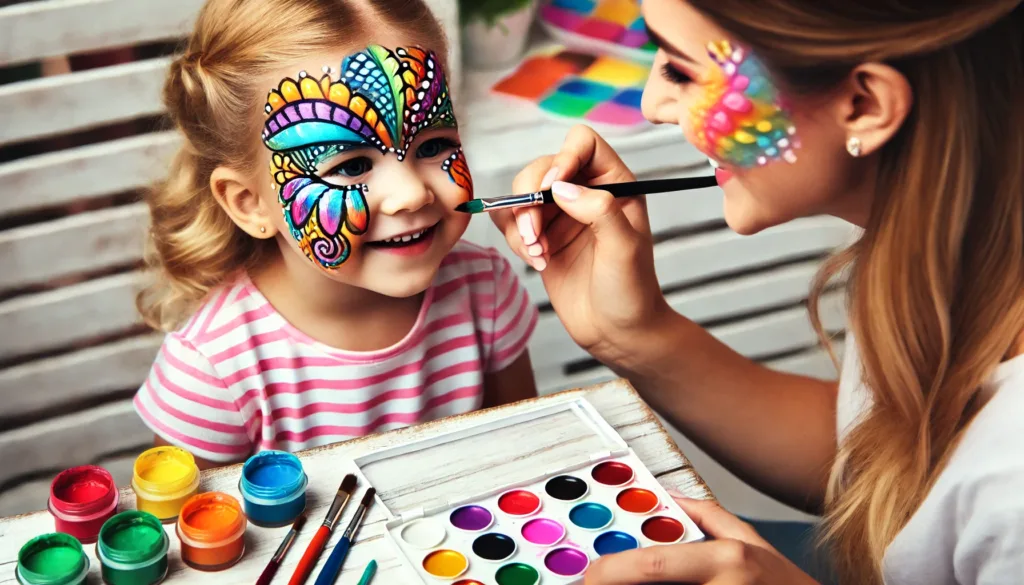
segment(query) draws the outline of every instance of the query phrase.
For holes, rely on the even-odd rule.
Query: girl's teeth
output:
[[[387,243],[404,243],[412,241],[420,238],[424,234],[426,230],[423,230],[414,234],[398,237],[388,239],[383,241]]]

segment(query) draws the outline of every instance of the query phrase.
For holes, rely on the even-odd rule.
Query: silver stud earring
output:
[[[262,233],[266,233],[266,227],[262,226],[260,228],[260,232]]]
[[[849,154],[853,157],[860,157],[862,150],[862,143],[859,138],[854,136],[849,138],[846,144],[846,148]]]

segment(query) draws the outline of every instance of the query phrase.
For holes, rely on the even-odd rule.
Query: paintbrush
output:
[[[375,494],[375,488],[369,488],[361,501],[355,514],[340,540],[328,558],[316,580],[314,585],[333,585],[336,580],[353,541],[356,532],[364,519]]]
[[[605,190],[611,193],[615,198],[636,196],[647,194],[683,191],[716,186],[718,182],[714,176],[693,177],[639,181],[589,186],[594,189]],[[457,205],[456,211],[474,214],[499,210],[555,203],[551,189],[525,194],[476,199]]]
[[[355,474],[349,474],[343,480],[340,486],[324,521],[309,544],[289,582],[289,585],[303,585],[312,571],[344,509],[351,497],[356,485],[356,478]]]
[[[270,585],[283,559],[293,544],[298,534],[306,520],[306,516],[303,512],[294,522],[291,528],[256,583],[256,585]]]

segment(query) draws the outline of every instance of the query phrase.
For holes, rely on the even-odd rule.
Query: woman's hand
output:
[[[492,217],[514,251],[540,271],[552,305],[571,336],[578,344],[600,360],[614,366],[636,351],[634,341],[650,334],[671,310],[662,296],[654,270],[653,245],[644,197],[615,200],[608,192],[583,187],[561,181],[572,181],[583,186],[633,181],[635,177],[608,144],[590,128],[578,125],[570,131],[560,153],[536,160],[517,176],[513,184],[514,192],[521,193],[553,188],[557,205],[491,213]]]
[[[584,585],[637,585],[655,583],[683,583],[701,585],[816,585],[816,581],[803,572],[764,541],[751,526],[723,509],[717,502],[677,498],[679,504],[711,540],[704,542],[653,547],[633,550],[600,558],[586,573]]]

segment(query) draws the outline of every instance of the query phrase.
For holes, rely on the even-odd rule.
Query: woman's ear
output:
[[[846,130],[847,140],[855,138],[860,143],[855,156],[868,155],[881,149],[902,127],[913,105],[914,96],[910,84],[904,75],[889,65],[873,62],[859,65],[852,70],[847,81],[848,91],[843,92],[839,123]]]
[[[254,238],[267,239],[275,236],[277,231],[273,218],[275,213],[259,194],[252,179],[236,170],[223,166],[215,169],[211,175],[210,186],[215,199],[238,226]],[[278,209],[276,215],[281,215]]]

